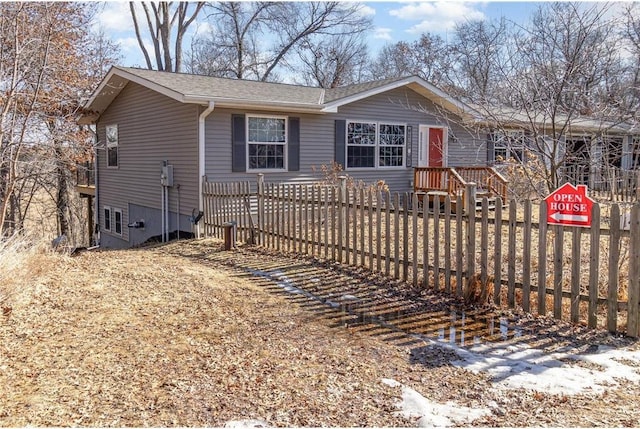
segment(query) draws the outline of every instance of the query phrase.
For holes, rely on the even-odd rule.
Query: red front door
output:
[[[443,167],[443,152],[444,148],[443,141],[443,128],[429,128],[428,161],[428,167]]]

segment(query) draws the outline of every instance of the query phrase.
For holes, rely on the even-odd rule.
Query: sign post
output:
[[[575,186],[569,183],[565,183],[545,198],[547,206],[547,224],[557,225],[585,227],[590,227],[592,221],[591,214],[594,201],[587,195],[587,185],[581,185]]]

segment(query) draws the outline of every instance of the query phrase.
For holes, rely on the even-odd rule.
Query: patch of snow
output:
[[[633,382],[640,382],[640,375],[634,367],[624,364],[621,360],[640,363],[640,351],[635,351],[605,347],[596,348],[596,353],[579,353],[570,351],[558,353],[546,353],[542,350],[531,348],[525,344],[516,346],[498,347],[494,344],[482,344],[468,350],[452,346],[461,359],[452,363],[456,366],[476,372],[485,372],[491,374],[495,386],[513,389],[524,388],[552,394],[572,395],[590,392],[601,393],[607,389],[618,385],[617,380],[624,379]],[[580,366],[578,360],[595,365],[595,367]]]
[[[382,383],[387,385],[391,387],[400,387],[401,385],[402,384],[393,379],[383,378],[382,381]]]
[[[442,404],[429,400],[413,389],[402,385],[394,379],[383,379],[382,382],[392,387],[402,387],[402,400],[397,404],[400,409],[399,414],[406,418],[410,419],[417,418],[417,423],[418,427],[441,427],[464,426],[483,416],[491,414],[490,410],[486,408],[470,408],[461,406],[452,401]]]
[[[456,346],[455,332],[451,333],[451,338],[446,338],[443,330],[438,341],[422,335],[412,335],[426,343],[454,351],[461,358],[451,363],[456,366],[475,372],[483,372],[491,374],[495,388],[517,389],[522,388],[548,393],[568,395],[586,393],[602,393],[608,388],[618,386],[618,380],[627,380],[631,382],[640,382],[640,374],[637,366],[640,362],[640,351],[636,351],[600,346],[591,353],[581,353],[577,350],[566,350],[561,352],[549,353],[523,343],[512,345],[495,342],[469,344],[465,347]],[[249,270],[252,274],[269,279],[289,293],[300,294],[334,308],[342,307],[339,302],[322,299],[298,287],[280,270]],[[507,322],[500,319],[499,329],[506,339]],[[391,329],[399,329],[391,323],[379,320],[375,322]],[[340,300],[347,301],[357,297],[350,295],[343,295]],[[407,391],[408,399],[413,395]],[[631,362],[628,366],[624,361]],[[522,334],[516,331],[516,336]],[[586,363],[581,365],[579,361]]]
[[[289,293],[296,294],[300,294],[313,299],[317,299],[314,295],[296,286],[295,283],[288,278],[285,273],[280,270],[273,270],[269,271],[259,270],[248,270],[251,274],[268,279],[275,282],[277,286],[281,287],[285,291]]]

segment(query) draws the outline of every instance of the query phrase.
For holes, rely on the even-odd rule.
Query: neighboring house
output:
[[[629,123],[616,123],[578,116],[569,118],[559,114],[552,118],[541,113],[535,116],[532,111],[530,116],[507,109],[491,108],[491,112],[485,112],[485,120],[481,122],[481,128],[487,129],[487,160],[490,165],[498,165],[507,160],[527,161],[525,154],[527,150],[534,153],[544,146],[548,156],[542,157],[548,165],[555,141],[556,162],[564,167],[561,172],[566,172],[574,184],[586,184],[592,186],[605,180],[609,169],[616,169],[622,171],[637,170],[640,166],[640,136]],[[537,136],[545,141],[535,144],[531,141]],[[484,111],[477,106],[473,106],[478,111]]]
[[[255,181],[258,173],[264,173],[267,182],[301,182],[322,179],[312,168],[337,162],[354,178],[369,182],[384,179],[393,192],[413,190],[413,166],[457,166],[487,164],[486,133],[482,139],[466,125],[480,119],[473,109],[417,77],[382,80],[333,89],[327,89],[113,67],[85,105],[87,111],[78,122],[95,125],[97,130],[96,177],[96,207],[102,247],[129,247],[161,234],[164,221],[170,231],[191,231],[189,215],[202,209],[201,183],[204,175],[210,182]],[[161,178],[163,163],[172,166],[172,177]],[[160,215],[165,194],[167,190],[168,218]]]

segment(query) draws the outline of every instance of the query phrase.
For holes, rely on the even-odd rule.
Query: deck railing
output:
[[[414,169],[414,191],[419,192],[445,192],[453,198],[459,195],[463,195],[466,185],[470,183],[476,183],[478,192],[495,197],[500,196],[503,201],[507,201],[507,197],[508,181],[493,168],[480,166],[481,167],[418,167]]]
[[[93,164],[92,162],[84,162],[76,165],[76,184],[80,186],[95,186],[95,174]]]
[[[420,167],[414,169],[414,191],[425,192],[445,192],[454,197],[461,194],[464,190],[465,186],[465,181],[453,168],[445,167]]]
[[[485,193],[491,196],[500,196],[503,201],[507,201],[508,181],[501,174],[491,167],[480,166],[476,167],[455,167],[455,169],[465,182],[470,183],[476,183],[477,187],[479,193]]]

